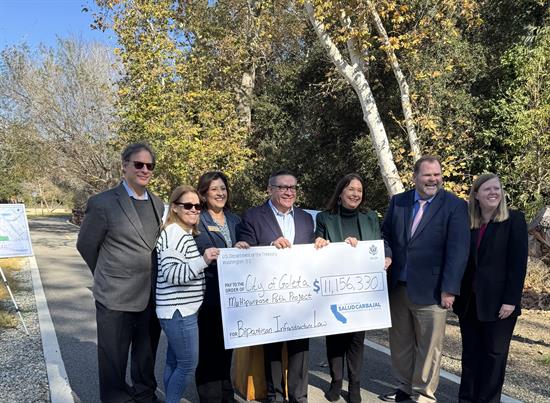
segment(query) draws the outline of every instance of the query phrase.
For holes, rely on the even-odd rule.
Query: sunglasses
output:
[[[183,203],[181,202],[174,202],[175,205],[181,206],[186,210],[190,210],[194,207],[196,211],[200,211],[202,207],[201,204],[196,204],[188,202]]]
[[[135,169],[139,170],[143,169],[144,166],[146,166],[148,171],[153,171],[155,167],[155,163],[146,163],[139,161],[128,161],[132,163]]]

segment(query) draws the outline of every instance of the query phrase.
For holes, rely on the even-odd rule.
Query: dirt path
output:
[[[517,323],[511,345],[504,388],[504,394],[526,402],[546,402],[550,401],[550,348],[550,311],[532,310],[524,310]],[[449,314],[444,350],[443,363],[443,369],[460,376],[461,340],[457,317],[453,314]],[[386,330],[367,332],[367,338],[380,344],[388,345]]]

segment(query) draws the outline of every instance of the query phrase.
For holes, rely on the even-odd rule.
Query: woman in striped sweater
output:
[[[156,286],[156,312],[168,341],[166,364],[164,375],[164,383],[167,403],[178,403],[196,369],[198,358],[198,335],[197,312],[203,300],[205,282],[204,269],[217,257],[219,252],[217,248],[206,249],[202,257],[199,253],[192,235],[195,235],[201,207],[198,194],[193,187],[183,185],[176,188],[171,195],[168,215],[157,243],[158,267],[158,274]]]

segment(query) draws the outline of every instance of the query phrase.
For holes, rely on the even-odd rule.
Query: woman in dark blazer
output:
[[[323,247],[330,242],[345,242],[355,247],[359,241],[382,239],[378,217],[375,212],[367,210],[364,205],[365,201],[365,188],[362,178],[357,174],[352,173],[345,176],[339,181],[327,206],[327,211],[320,212],[316,217],[316,237],[315,244],[316,248]],[[349,401],[353,403],[361,402],[360,387],[360,380],[362,369],[365,331],[331,335],[326,337],[327,355],[332,379],[330,387],[324,396],[330,401],[337,401],[340,397],[343,379],[344,365],[344,356],[347,362],[349,385]],[[391,262],[391,258],[386,258],[386,269]]]
[[[459,394],[459,402],[499,402],[503,384],[509,347],[515,325],[520,312],[520,305],[527,264],[528,248],[527,226],[523,213],[507,209],[504,191],[497,175],[488,173],[477,178],[472,187],[469,198],[469,210],[471,234],[471,243],[468,265],[462,281],[460,295],[454,303],[454,311],[459,317],[462,339],[462,373]]]
[[[198,320],[199,332],[199,360],[196,372],[196,382],[200,403],[236,402],[230,374],[232,355],[232,350],[225,350],[224,344],[218,281],[217,265],[214,260],[205,270],[206,284],[203,304],[199,312]],[[227,177],[221,172],[213,171],[203,174],[199,179],[197,189],[204,207],[201,213],[198,228],[199,234],[195,239],[200,253],[211,247],[222,248],[242,246],[236,242],[236,227],[240,222],[240,218],[231,212],[229,201],[230,192]]]

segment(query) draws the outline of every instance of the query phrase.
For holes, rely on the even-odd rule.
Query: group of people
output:
[[[383,401],[435,402],[447,313],[452,308],[459,317],[462,339],[462,374],[458,400],[462,402],[499,402],[511,337],[518,316],[527,262],[527,229],[523,213],[507,209],[505,194],[497,174],[479,175],[472,187],[468,203],[442,188],[441,161],[429,155],[416,161],[413,174],[415,189],[393,196],[381,226],[377,214],[366,207],[366,187],[360,175],[348,174],[338,182],[326,210],[316,215],[316,226],[311,215],[295,205],[298,182],[293,173],[283,170],[272,173],[267,184],[268,200],[260,206],[247,210],[241,218],[230,210],[230,187],[226,176],[219,171],[208,172],[200,177],[197,187],[179,186],[172,192],[164,222],[162,201],[147,189],[155,166],[155,153],[145,142],[128,145],[121,154],[123,178],[120,186],[90,197],[76,246],[94,275],[93,293],[96,303],[100,397],[103,402],[159,402],[153,364],[162,327],[168,342],[163,381],[167,402],[178,402],[194,376],[200,402],[235,402],[231,375],[232,351],[224,348],[216,259],[220,248],[266,246],[286,249],[296,244],[313,244],[315,248],[330,247],[330,242],[345,242],[355,248],[359,241],[384,239],[392,326],[389,330],[391,362],[399,387],[379,397]],[[264,366],[268,402],[307,402],[309,339],[264,344]],[[347,366],[349,402],[361,402],[364,331],[326,336],[326,345],[331,381],[324,395],[328,401],[337,401],[341,395],[344,373]],[[285,378],[282,354],[284,343],[288,351],[288,373]],[[132,387],[125,381],[129,351]]]

